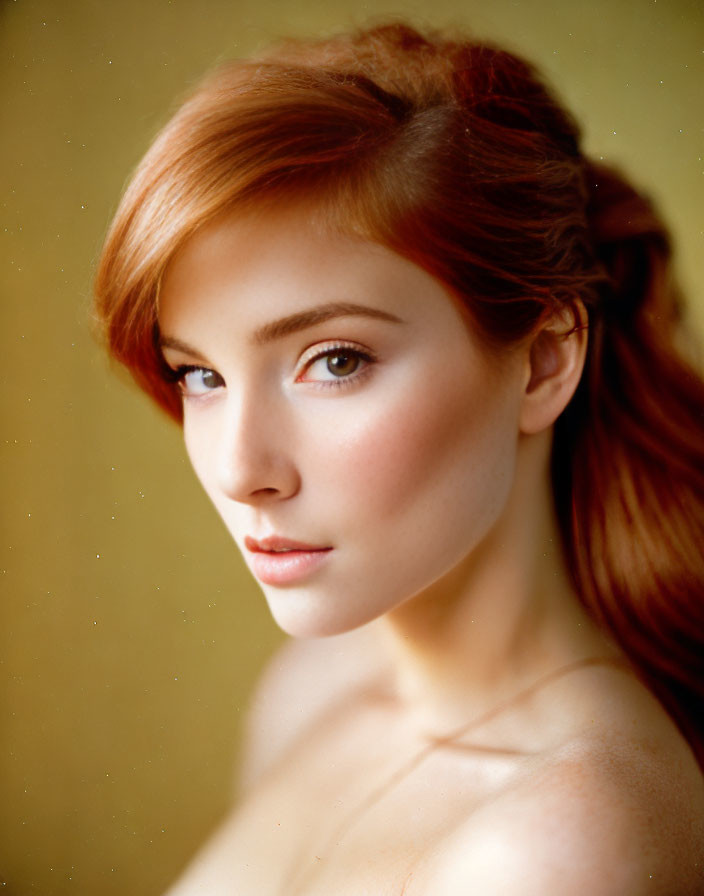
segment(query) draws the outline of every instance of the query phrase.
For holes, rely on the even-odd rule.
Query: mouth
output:
[[[251,563],[254,574],[262,583],[281,586],[297,583],[308,577],[323,565],[333,548],[329,546],[312,545],[275,535],[259,540],[246,536],[244,540],[244,546],[251,555]]]

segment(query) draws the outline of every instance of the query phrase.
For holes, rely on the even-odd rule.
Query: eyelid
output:
[[[378,359],[372,351],[362,345],[346,340],[333,340],[323,343],[316,343],[305,350],[299,361],[294,378],[295,382],[306,382],[315,383],[322,386],[339,385],[353,382],[365,373],[369,366],[376,363]],[[349,351],[365,362],[365,366],[360,371],[356,371],[348,376],[342,377],[338,380],[322,381],[300,379],[315,362],[335,353],[337,351]]]
[[[214,368],[201,364],[182,364],[175,367],[169,366],[169,371],[167,375],[170,382],[176,384],[184,400],[200,400],[205,399],[225,385],[225,380]],[[197,371],[214,374],[221,382],[217,387],[209,389],[205,388],[203,392],[190,392],[186,387],[185,379],[188,374]]]
[[[190,372],[199,369],[207,370],[211,369],[199,364],[186,363],[180,364],[169,364],[167,361],[167,368],[165,372],[165,376],[169,382],[176,383],[182,381],[184,376]]]
[[[332,351],[347,349],[357,352],[362,355],[374,356],[369,349],[362,345],[353,341],[342,339],[334,339],[314,343],[305,349],[299,361],[299,366],[305,365],[311,361]]]

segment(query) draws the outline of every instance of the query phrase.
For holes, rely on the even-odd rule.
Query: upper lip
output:
[[[330,546],[313,545],[297,541],[280,536],[274,535],[261,539],[255,539],[247,534],[244,539],[244,544],[247,549],[252,552],[261,552],[292,551],[320,551],[331,550]]]

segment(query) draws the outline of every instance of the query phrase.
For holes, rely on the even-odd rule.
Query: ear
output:
[[[571,306],[551,316],[533,337],[530,343],[526,363],[525,385],[520,414],[520,429],[525,434],[535,434],[551,426],[569,402],[578,385],[585,362],[587,343],[587,314],[583,304],[578,300]]]

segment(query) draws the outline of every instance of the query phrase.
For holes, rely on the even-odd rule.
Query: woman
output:
[[[675,352],[679,308],[667,273],[668,240],[651,207],[610,170],[590,163],[579,151],[577,128],[524,61],[485,45],[391,25],[319,42],[280,45],[268,56],[223,67],[183,105],[149,150],[123,199],[106,242],[97,281],[98,304],[112,351],[162,407],[183,424],[188,453],[200,479],[257,578],[278,624],[296,639],[273,662],[253,707],[243,801],[172,893],[304,894],[691,894],[703,892],[704,809],[701,651],[704,576],[700,541],[704,490],[703,383]]]

